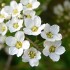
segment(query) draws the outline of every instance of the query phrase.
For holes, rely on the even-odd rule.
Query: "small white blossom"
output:
[[[11,1],[10,5],[12,10],[12,16],[14,17],[18,15],[19,15],[23,8],[22,4],[20,2],[18,5],[16,1]]]
[[[10,19],[11,18],[12,10],[10,6],[6,6],[4,7],[2,12],[5,13],[5,19]]]
[[[5,19],[7,18],[7,14],[5,12],[3,7],[0,12],[0,22],[1,24],[4,20]]]
[[[44,47],[46,48],[43,49],[43,53],[45,56],[49,56],[53,61],[58,61],[60,59],[60,55],[61,55],[65,52],[65,48],[62,46],[61,45],[61,41],[51,42],[45,41],[44,43]]]
[[[36,0],[20,0],[20,1],[23,5],[23,10],[32,10],[38,8],[38,7],[40,4],[41,3]]]
[[[34,48],[32,47],[24,51],[24,53],[22,57],[22,61],[25,62],[29,62],[29,63],[32,67],[37,66],[39,65],[39,61],[41,58],[41,53]]]
[[[45,26],[45,24],[41,25],[41,18],[39,16],[35,16],[34,19],[25,19],[25,22],[24,23],[26,28],[23,29],[25,34],[30,35],[34,35],[35,36],[39,35],[44,28]]]
[[[63,15],[64,7],[63,9],[62,5],[58,4],[60,5],[55,6],[54,9],[54,13],[59,16],[62,16]]]
[[[12,55],[17,55],[17,57],[21,56],[22,55],[24,50],[29,48],[30,46],[30,45],[29,41],[23,39],[25,38],[23,31],[22,33],[22,31],[18,31],[15,35],[15,37],[10,36],[6,38],[6,43],[9,47],[10,45],[9,50],[9,54]]]
[[[6,24],[2,23],[0,23],[0,34],[4,36],[7,32],[7,28]]]
[[[23,12],[24,16],[24,20],[27,19],[32,19],[36,16],[35,15],[36,12],[32,10],[27,10]]]
[[[65,0],[63,4],[64,6],[65,11],[66,11],[70,10],[70,1],[69,0]]]
[[[59,32],[59,26],[57,25],[53,25],[51,26],[48,24],[47,23],[44,29],[44,31],[42,31],[41,36],[43,38],[47,40],[48,41],[55,41],[63,39],[62,38],[62,36]]]
[[[16,18],[12,18],[12,19],[8,21],[6,25],[7,25],[11,33],[14,32],[18,31],[22,28],[23,20],[21,19]]]

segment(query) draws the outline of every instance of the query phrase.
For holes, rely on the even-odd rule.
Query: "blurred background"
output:
[[[58,62],[54,62],[48,57],[43,56],[43,55],[42,53],[42,58],[39,63],[39,66],[37,67],[32,67],[34,68],[30,67],[31,66],[27,63],[23,63],[21,57],[18,58],[15,56],[14,55],[12,59],[11,55],[9,58],[8,56],[3,48],[2,50],[1,48],[0,53],[0,70],[4,70],[4,68],[5,68],[8,61],[8,58],[10,62],[11,61],[9,70],[70,70],[70,1],[68,0],[39,0],[41,4],[39,8],[35,10],[38,12],[36,14],[40,16],[42,20],[42,23],[48,23],[52,25],[54,24],[58,24],[60,27],[60,31],[62,34],[63,35],[62,44],[66,49],[66,52],[62,55],[60,60]],[[9,5],[10,1],[11,0],[0,0],[0,10],[4,4],[5,3],[7,5]],[[44,40],[39,36],[38,35],[37,39],[43,42]],[[33,39],[32,37],[29,39],[35,40],[33,36]],[[37,42],[38,45],[43,47],[42,44],[38,44]],[[18,2],[21,0],[15,0]]]

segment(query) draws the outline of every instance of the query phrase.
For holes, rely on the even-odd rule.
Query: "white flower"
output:
[[[12,10],[10,6],[6,6],[4,7],[2,12],[5,13],[5,19],[10,19],[11,18]]]
[[[17,57],[21,56],[22,55],[24,50],[29,48],[30,46],[30,45],[29,41],[23,39],[25,38],[23,31],[22,33],[22,31],[18,31],[15,35],[15,37],[10,36],[6,38],[6,43],[9,47],[10,45],[9,50],[9,54],[12,55],[17,55]]]
[[[4,7],[4,11],[8,14],[12,15],[12,17],[15,17],[19,15],[23,9],[23,7],[21,3],[18,4],[16,1],[11,1],[10,4],[10,6],[6,6]]]
[[[63,9],[62,5],[58,4],[60,5],[55,6],[54,9],[54,13],[59,16],[62,16],[63,15],[64,7]]]
[[[4,36],[7,32],[7,28],[6,24],[2,23],[0,23],[0,34]]]
[[[12,18],[12,19],[8,21],[6,25],[7,25],[11,33],[14,32],[18,31],[22,28],[23,20],[16,18]]]
[[[51,26],[48,24],[47,23],[44,29],[44,31],[42,31],[41,36],[43,38],[47,40],[48,41],[55,41],[63,39],[62,38],[62,36],[59,32],[59,26],[57,25],[53,25]]]
[[[36,16],[35,15],[36,12],[32,10],[25,10],[27,11],[23,11],[24,17],[24,19],[32,19]]]
[[[38,8],[38,7],[40,4],[41,3],[36,0],[20,0],[20,1],[23,5],[23,10],[32,10]]]
[[[4,20],[5,19],[7,18],[7,14],[4,12],[4,8],[2,8],[0,12],[0,22],[1,24]]]
[[[65,52],[65,48],[62,46],[61,45],[61,41],[51,42],[45,41],[44,43],[44,47],[46,48],[43,49],[43,53],[45,56],[49,56],[53,61],[58,61],[60,59],[60,55],[61,55]]]
[[[41,58],[41,53],[34,48],[32,47],[29,49],[25,50],[23,56],[22,57],[22,61],[25,62],[29,62],[29,63],[32,67],[37,66],[39,65],[39,61]]]
[[[26,28],[23,29],[25,34],[30,35],[35,35],[33,36],[39,35],[44,28],[45,26],[45,24],[41,25],[41,18],[39,16],[35,16],[35,18],[33,19],[25,19],[24,25],[25,23]]]
[[[66,0],[65,2],[64,0],[64,7],[65,11],[69,11],[70,9],[70,1]]]
[[[12,10],[12,16],[14,17],[20,14],[20,13],[23,9],[23,7],[21,3],[17,4],[17,2],[15,1],[11,1],[10,5]]]

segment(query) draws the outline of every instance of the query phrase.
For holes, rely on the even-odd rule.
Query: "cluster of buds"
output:
[[[41,58],[41,51],[38,51],[38,49],[34,48],[35,47],[30,45],[30,41],[29,40],[25,40],[27,39],[26,36],[26,35],[35,36],[41,35],[42,38],[46,40],[44,41],[43,46],[45,47],[42,52],[44,52],[42,53],[46,56],[48,56],[54,61],[58,61],[60,59],[60,55],[64,53],[65,51],[65,49],[62,45],[61,47],[61,42],[62,36],[59,32],[59,27],[58,25],[54,25],[50,26],[48,23],[44,24],[41,24],[41,18],[38,16],[37,16],[35,11],[33,10],[39,7],[40,4],[41,3],[36,0],[20,0],[20,3],[18,3],[15,1],[11,1],[9,6],[4,6],[0,12],[0,44],[6,46],[8,48],[7,51],[9,55],[16,55],[18,57],[22,57],[22,61],[25,62],[29,62],[29,63],[32,67],[37,66],[39,65],[39,61]]]

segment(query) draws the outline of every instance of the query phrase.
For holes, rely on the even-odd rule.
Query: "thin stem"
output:
[[[9,55],[8,59],[6,63],[5,68],[4,70],[9,70],[9,69],[13,56]]]
[[[41,51],[41,48],[39,48],[39,46],[30,39],[28,37],[25,38],[30,41],[29,41],[33,46],[36,47],[36,49],[38,49],[39,51]],[[41,47],[41,46],[40,47]]]

